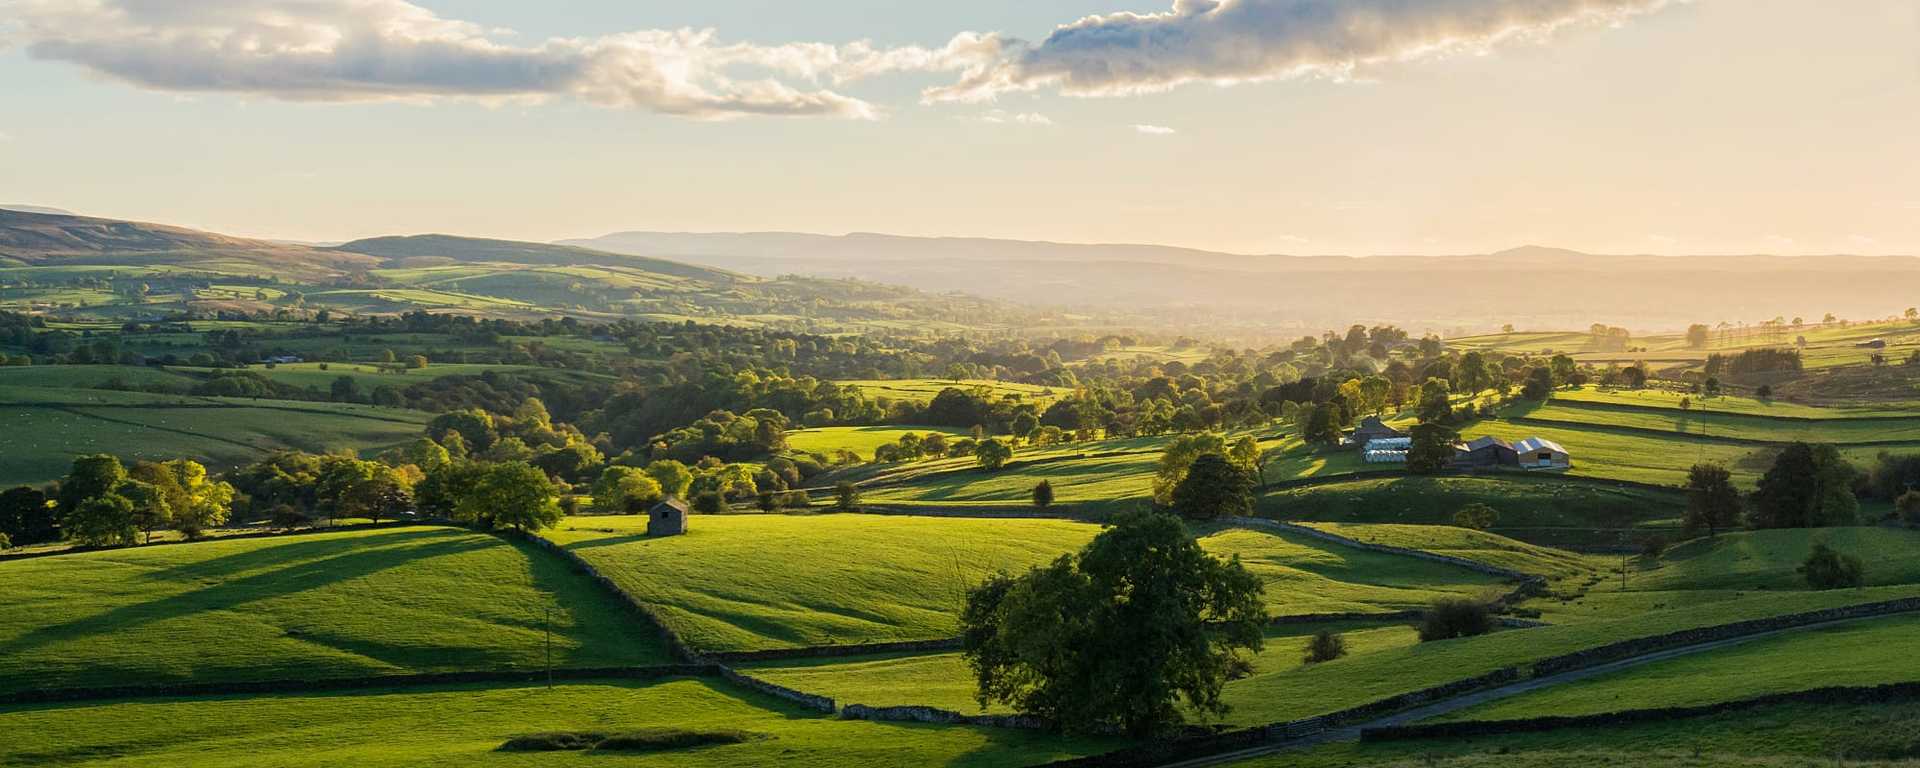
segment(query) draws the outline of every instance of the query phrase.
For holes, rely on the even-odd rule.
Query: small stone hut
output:
[[[688,504],[677,498],[669,497],[654,505],[649,511],[647,530],[648,536],[653,537],[669,536],[685,534],[688,529]]]

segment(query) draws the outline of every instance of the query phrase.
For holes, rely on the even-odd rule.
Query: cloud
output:
[[[1055,122],[1045,115],[1036,112],[1016,113],[1010,113],[1003,110],[995,109],[980,116],[979,121],[995,124],[1013,124],[1037,126],[1052,126]]]
[[[1157,136],[1172,135],[1177,133],[1176,129],[1168,127],[1148,124],[1136,124],[1131,127],[1140,134]]]
[[[1613,23],[1684,0],[1175,0],[1170,11],[1144,14],[1127,12],[1090,16],[1060,27],[1038,44],[1010,38],[977,35],[969,41],[974,54],[997,48],[998,58],[987,65],[971,59],[958,82],[925,91],[928,102],[989,100],[1001,94],[1052,87],[1074,96],[1116,96],[1161,91],[1197,81],[1223,84],[1311,76],[1346,78],[1367,65],[1413,60],[1463,50],[1483,50],[1510,39],[1543,36],[1572,25]]]
[[[841,45],[799,42],[769,46],[721,41],[713,30],[647,30],[587,38],[555,38],[530,46],[498,42],[504,31],[446,18],[403,0],[0,0],[0,15],[13,17],[3,41],[21,45],[35,58],[70,63],[103,76],[157,91],[242,93],[295,101],[354,101],[453,98],[503,100],[572,97],[591,104],[708,119],[758,115],[875,118],[877,107],[827,87],[891,72],[976,70],[994,48],[963,34],[944,48],[878,48],[863,42]]]

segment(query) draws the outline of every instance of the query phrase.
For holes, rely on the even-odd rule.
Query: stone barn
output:
[[[1360,450],[1365,451],[1369,449],[1369,443],[1375,440],[1390,440],[1402,438],[1406,438],[1408,434],[1387,426],[1379,417],[1369,416],[1362,420],[1348,438],[1348,444]]]
[[[677,498],[670,497],[653,506],[649,511],[647,530],[648,536],[653,537],[671,536],[685,534],[688,529],[688,514],[689,508],[686,503]]]
[[[1504,466],[1514,466],[1519,464],[1518,453],[1514,447],[1498,437],[1486,436],[1457,447],[1453,466],[1459,469],[1470,470],[1491,469]]]
[[[1563,448],[1553,441],[1537,437],[1531,437],[1515,443],[1513,447],[1520,466],[1526,469],[1539,469],[1560,470],[1569,469],[1571,465],[1570,454]]]

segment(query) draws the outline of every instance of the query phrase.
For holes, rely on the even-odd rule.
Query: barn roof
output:
[[[1497,437],[1491,436],[1485,436],[1466,443],[1466,449],[1469,451],[1477,451],[1496,446],[1509,448],[1513,448],[1507,442]]]
[[[661,507],[666,507],[678,511],[685,514],[689,509],[688,505],[682,500],[676,497],[667,497],[655,505],[650,511],[659,511]]]
[[[1544,450],[1562,454],[1568,454],[1566,450],[1553,441],[1538,437],[1529,437],[1514,444],[1514,449],[1520,453],[1530,453]]]

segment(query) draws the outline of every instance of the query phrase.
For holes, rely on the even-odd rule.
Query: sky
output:
[[[629,230],[862,232],[1169,244],[1248,253],[1334,254],[1479,253],[1532,243],[1603,253],[1920,254],[1920,4],[1907,0],[898,0],[706,0],[675,3],[610,0],[0,0],[0,201],[254,236],[316,241],[431,232],[545,241]]]

